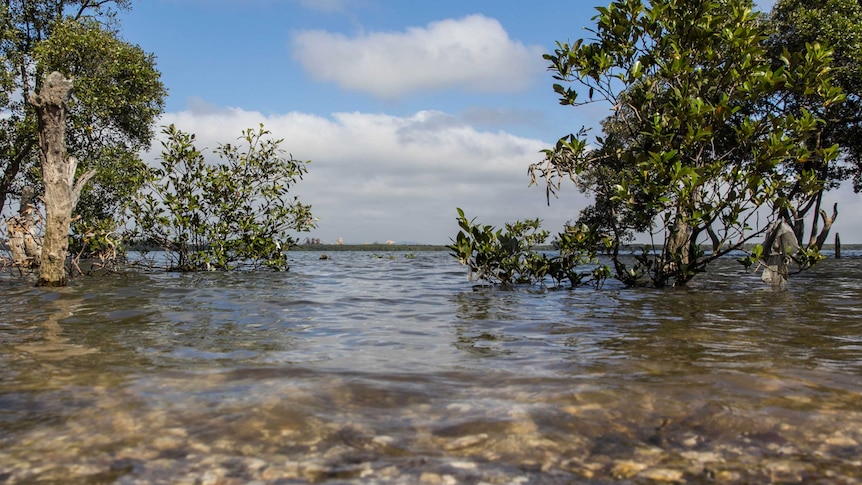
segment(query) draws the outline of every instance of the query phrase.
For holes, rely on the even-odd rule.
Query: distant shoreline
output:
[[[383,244],[379,243],[375,244],[301,244],[290,248],[290,251],[320,251],[327,252],[350,251],[408,251],[412,252],[427,251],[445,251],[449,249],[444,245],[405,244]]]
[[[288,251],[319,252],[361,251],[394,252],[426,252],[449,251],[448,245],[420,244],[395,244],[371,243],[369,244],[301,244],[291,247]],[[146,251],[153,252],[162,250],[162,248],[140,244],[130,244],[126,249],[134,251]],[[842,250],[862,250],[862,244],[858,243],[841,244]],[[648,244],[629,244],[624,246],[625,249],[640,249]],[[533,248],[540,251],[553,251],[553,247],[549,245],[543,245]],[[824,244],[822,251],[834,251],[834,244]],[[0,241],[0,251],[8,251],[8,246],[5,241]],[[743,249],[749,249],[756,244],[744,244]],[[706,245],[702,248],[709,249]]]
[[[370,244],[302,244],[291,247],[289,251],[307,251],[311,252],[318,251],[327,252],[350,251],[402,251],[407,252],[436,251],[446,251],[450,249],[445,245],[417,244],[394,244],[372,243]],[[862,244],[858,243],[841,244],[842,250],[862,250]],[[623,249],[634,250],[638,250],[649,244],[625,244]],[[547,245],[534,247],[535,250],[544,251],[550,251],[554,250],[553,246]],[[822,251],[834,251],[834,244],[824,244]],[[755,243],[744,245],[742,249],[748,250],[755,246]],[[711,249],[707,244],[701,247],[706,250]]]

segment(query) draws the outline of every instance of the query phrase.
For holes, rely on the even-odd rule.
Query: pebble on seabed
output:
[[[0,448],[0,480],[10,484],[40,481],[93,481],[109,475],[120,484],[163,482],[229,485],[282,480],[319,481],[334,477],[347,481],[372,481],[437,484],[480,482],[492,484],[541,482],[541,476],[559,477],[561,481],[618,479],[659,483],[681,483],[705,476],[719,483],[749,483],[772,480],[795,482],[825,475],[819,465],[827,461],[834,466],[828,478],[835,483],[860,484],[858,452],[862,438],[862,413],[824,411],[805,429],[772,421],[756,428],[740,428],[749,421],[726,418],[720,409],[685,410],[665,428],[665,448],[637,440],[638,425],[650,434],[652,425],[623,421],[615,412],[589,406],[559,408],[545,417],[524,410],[506,413],[506,420],[445,427],[446,433],[435,433],[426,424],[451,421],[453,414],[479,413],[483,406],[463,403],[437,408],[421,404],[395,412],[391,419],[415,424],[413,435],[377,433],[373,422],[363,422],[362,416],[331,419],[285,406],[281,390],[275,400],[262,403],[254,414],[203,429],[181,425],[200,416],[198,409],[134,410],[123,396],[100,395],[100,406],[82,409],[61,424],[47,424],[18,432]],[[607,437],[613,445],[616,432],[634,446],[596,448],[596,444]],[[218,411],[221,416],[238,416],[248,409],[228,406]],[[817,464],[791,458],[802,452],[822,460]],[[745,459],[759,453],[756,465]],[[613,431],[600,424],[614,422]],[[613,402],[607,409],[621,408]],[[565,422],[576,431],[567,432]]]

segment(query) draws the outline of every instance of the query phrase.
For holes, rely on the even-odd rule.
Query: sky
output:
[[[209,155],[221,143],[234,143],[244,129],[264,126],[284,142],[282,147],[297,159],[311,161],[308,174],[291,192],[311,206],[319,227],[299,238],[315,237],[324,242],[366,243],[381,242],[448,244],[458,232],[456,207],[481,223],[499,226],[510,221],[537,218],[554,234],[590,202],[570,184],[548,205],[543,186],[529,186],[528,165],[542,161],[541,149],[551,147],[560,137],[595,124],[608,114],[607,106],[561,107],[543,54],[553,52],[556,41],[570,42],[588,36],[595,8],[607,1],[438,0],[422,2],[387,0],[144,0],[119,16],[121,37],[153,53],[169,94],[160,125],[175,124],[179,129],[197,134],[197,147]],[[834,227],[846,242],[862,242],[862,222],[840,215]],[[832,197],[844,215],[862,209],[862,198],[846,188]],[[158,141],[144,159],[156,164]],[[764,0],[760,8],[769,9],[772,2]]]

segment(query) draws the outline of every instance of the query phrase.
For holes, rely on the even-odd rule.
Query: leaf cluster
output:
[[[857,1],[833,0],[778,0],[775,5],[770,16],[768,25],[771,29],[768,47],[773,57],[777,59],[783,50],[802,51],[807,44],[819,43],[833,51],[830,66],[835,83],[843,89],[846,95],[844,100],[829,107],[823,115],[825,124],[822,136],[824,144],[836,144],[840,146],[842,164],[833,164],[826,174],[828,187],[834,187],[844,180],[852,179],[857,193],[862,189],[862,48],[862,5]],[[808,97],[807,93],[798,86],[788,85],[789,102],[804,104]]]
[[[586,227],[568,227],[554,242],[558,255],[552,255],[548,252],[536,250],[538,246],[545,244],[550,234],[541,228],[541,222],[537,219],[507,223],[504,228],[498,229],[489,225],[481,225],[467,219],[462,209],[457,208],[460,230],[452,244],[448,246],[451,254],[463,265],[468,266],[468,277],[471,281],[480,280],[496,285],[507,286],[526,284],[544,284],[549,277],[556,287],[567,281],[572,288],[590,281],[599,284],[608,275],[605,267],[597,267],[590,271],[577,271],[578,267],[585,264],[595,264],[595,251],[588,242],[592,235]]]

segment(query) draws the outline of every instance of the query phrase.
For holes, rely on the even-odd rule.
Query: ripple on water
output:
[[[774,293],[730,260],[688,288],[668,290],[623,290],[610,284],[599,290],[499,289],[469,285],[461,268],[445,253],[402,254],[340,253],[323,262],[313,253],[296,253],[288,273],[131,274],[124,277],[75,280],[70,288],[51,290],[18,287],[3,279],[0,333],[0,475],[6,482],[55,481],[136,483],[175,482],[245,483],[251,481],[442,483],[556,483],[627,480],[633,483],[709,481],[739,483],[829,481],[859,484],[862,450],[861,383],[862,324],[858,319],[862,258],[830,261],[792,280],[789,291]]]

